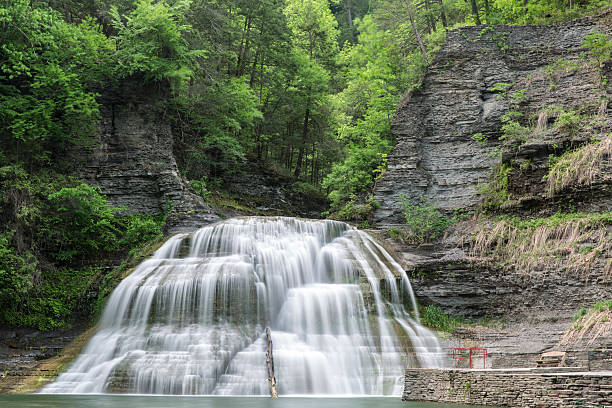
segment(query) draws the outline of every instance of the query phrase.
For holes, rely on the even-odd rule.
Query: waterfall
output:
[[[388,253],[367,234],[341,222],[274,217],[246,217],[232,219],[205,227],[193,233],[174,235],[149,259],[142,263],[120,283],[109,298],[96,333],[72,365],[52,383],[43,389],[43,393],[113,393],[160,394],[269,395],[265,357],[265,326],[271,327],[279,394],[396,395],[401,393],[403,370],[406,366],[437,367],[444,365],[444,356],[434,334],[420,325],[414,297],[407,275]]]

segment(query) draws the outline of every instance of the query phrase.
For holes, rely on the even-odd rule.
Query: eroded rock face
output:
[[[493,151],[500,145],[501,117],[509,111],[520,111],[526,120],[537,121],[537,112],[546,107],[561,106],[567,110],[581,107],[586,114],[601,109],[601,97],[609,96],[610,88],[602,85],[597,67],[580,59],[584,37],[595,30],[609,32],[609,26],[589,19],[582,19],[556,26],[490,26],[468,27],[447,32],[447,43],[442,48],[425,76],[421,90],[410,95],[403,101],[392,123],[391,130],[398,142],[389,157],[388,170],[376,184],[375,197],[381,204],[374,217],[376,222],[385,224],[401,222],[399,198],[404,195],[410,199],[417,199],[425,195],[446,212],[473,207],[479,203],[478,184],[490,179],[492,168],[503,159]],[[524,146],[522,157],[546,168],[547,156],[559,149],[559,140],[530,140],[531,150]],[[570,61],[581,67],[575,70],[558,68],[549,76],[547,68],[560,59]],[[485,143],[474,141],[472,135],[481,133]],[[537,184],[542,181],[540,174],[533,189],[541,191]]]
[[[99,186],[114,207],[123,207],[126,214],[159,214],[167,210],[169,205],[178,213],[195,212],[206,214],[210,221],[219,219],[202,198],[192,193],[182,181],[172,150],[173,138],[170,125],[159,102],[164,98],[166,91],[154,84],[145,90],[137,81],[124,81],[115,89],[103,91],[100,100],[101,105],[100,109],[101,115],[100,130],[92,142],[93,147],[82,149],[75,153],[80,164],[76,171],[77,175],[89,184]]]

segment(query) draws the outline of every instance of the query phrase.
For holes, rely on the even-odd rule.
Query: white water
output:
[[[444,361],[436,336],[419,324],[414,298],[408,277],[390,255],[368,235],[341,222],[257,217],[233,219],[203,228],[191,234],[173,236],[148,260],[144,262],[115,289],[106,306],[97,332],[71,367],[54,382],[43,389],[43,393],[96,393],[265,395],[269,393],[265,360],[265,326],[271,326],[279,394],[397,395],[401,393],[403,368],[407,366],[440,367]]]

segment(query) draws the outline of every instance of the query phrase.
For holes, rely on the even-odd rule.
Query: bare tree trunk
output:
[[[302,164],[304,154],[308,130],[310,111],[310,98],[308,98],[306,108],[302,134],[301,143],[298,154],[295,172],[294,171],[294,176],[296,179],[300,177]]]
[[[356,41],[355,36],[353,28],[353,20],[351,10],[350,0],[345,0],[344,2],[345,8],[347,15],[348,24],[351,34],[351,43],[355,45]]]
[[[270,329],[266,327],[267,350],[266,357],[266,363],[267,369],[268,379],[270,386],[270,390],[271,398],[275,399],[279,397],[278,396],[274,371],[273,348]]]
[[[436,32],[436,23],[431,13],[431,10],[429,0],[425,0],[425,7],[427,15],[426,19],[430,28],[430,31],[435,32]]]
[[[438,1],[440,8],[440,16],[442,23],[443,27],[446,28],[447,26],[447,22],[446,15],[444,9],[443,2],[442,0],[438,0]]]
[[[489,0],[484,0],[485,8],[485,16],[487,17],[486,22],[489,23],[489,12],[490,14]]]
[[[523,0],[524,10],[525,8],[524,12],[526,16],[528,13],[528,0]],[[571,0],[570,1],[570,9],[571,7]]]
[[[415,23],[412,7],[410,0],[405,0],[405,2],[407,6],[409,16],[411,23],[418,45],[426,63],[428,64],[428,60],[426,51],[424,46],[422,40]]]
[[[476,0],[470,0],[471,3],[472,13],[475,19],[476,25],[480,25],[482,24],[479,17],[478,8]]]

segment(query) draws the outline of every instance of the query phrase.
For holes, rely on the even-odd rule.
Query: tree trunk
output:
[[[523,3],[525,11],[524,12],[526,16],[528,13],[528,0],[523,0]],[[571,8],[571,0],[570,2],[570,10]]]
[[[478,12],[478,8],[476,0],[470,0],[471,3],[472,13],[475,19],[476,25],[480,25],[482,24],[480,20]]]
[[[270,386],[270,392],[271,398],[275,399],[279,397],[278,396],[274,371],[273,348],[270,329],[266,327],[267,350],[266,357],[266,363],[267,369],[268,379]]]
[[[355,45],[356,41],[353,26],[353,22],[351,10],[350,0],[345,0],[344,2],[345,8],[347,15],[348,24],[351,34],[351,43]]]
[[[419,33],[417,27],[415,23],[412,7],[410,0],[405,0],[407,7],[410,20],[418,45],[426,63],[428,64],[428,60],[426,51]],[[474,1],[476,0],[471,0]]]
[[[431,11],[429,0],[425,0],[425,7],[427,15],[426,18],[431,32],[436,32],[436,23],[433,18]]]
[[[238,77],[243,75],[245,70],[247,57],[250,51],[250,40],[251,24],[252,20],[249,14],[247,19],[248,23],[246,30],[246,34],[245,45],[242,51],[242,57],[239,61],[237,73]]]
[[[485,16],[487,17],[486,22],[487,23],[489,23],[489,15],[490,13],[489,0],[484,0],[485,8]]]
[[[294,176],[297,180],[301,173],[302,164],[305,148],[308,131],[309,120],[310,112],[310,97],[307,102],[303,127],[301,142],[298,154],[295,172],[294,171]]]
[[[444,9],[443,2],[442,0],[438,0],[438,2],[440,6],[440,16],[442,23],[443,27],[446,28],[447,26],[447,22],[446,15]]]

